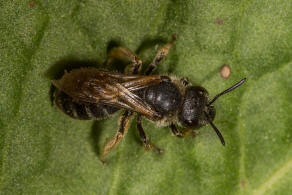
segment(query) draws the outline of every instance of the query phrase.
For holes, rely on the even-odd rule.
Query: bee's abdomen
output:
[[[56,90],[54,94],[54,102],[57,107],[63,112],[73,118],[81,120],[85,120],[98,119],[105,118],[119,110],[119,109],[109,106],[101,104],[86,103],[78,102],[74,102],[72,98],[63,92]]]

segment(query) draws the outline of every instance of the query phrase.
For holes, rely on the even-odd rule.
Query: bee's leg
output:
[[[179,131],[175,125],[175,123],[174,125],[173,123],[169,126],[171,130],[174,135],[180,138],[185,137],[191,134],[193,135],[194,138],[196,136],[196,132],[192,131],[194,130],[189,129],[182,131],[184,132]]]
[[[148,66],[146,71],[145,73],[146,75],[150,75],[152,72],[157,66],[157,64],[161,62],[167,55],[169,51],[174,44],[177,38],[177,36],[178,35],[174,34],[171,42],[166,44],[161,48],[158,51],[152,63]]]
[[[186,77],[184,77],[180,79],[180,81],[184,86],[188,86],[190,83],[189,84],[189,79]]]
[[[139,132],[139,135],[142,141],[143,145],[146,150],[146,151],[150,151],[154,148],[158,153],[162,153],[163,151],[163,150],[150,143],[150,142],[145,133],[142,126],[142,116],[140,115],[138,115],[137,120],[137,128]]]
[[[111,139],[106,142],[104,147],[103,148],[101,155],[101,160],[104,164],[105,162],[105,158],[106,154],[107,154],[116,147],[117,147],[120,142],[124,136],[127,132],[129,127],[130,118],[133,113],[133,112],[126,110],[122,116],[121,115],[120,121],[119,128],[115,136]]]
[[[130,49],[123,47],[116,47],[112,49],[109,51],[106,62],[105,61],[104,65],[108,65],[112,63],[112,61],[117,60],[125,62],[130,62],[130,65],[126,67],[125,73],[136,74],[140,72],[142,66],[142,62]]]
[[[173,134],[178,137],[184,137],[183,133],[179,131],[175,125],[175,123],[174,125],[173,123],[169,126]]]

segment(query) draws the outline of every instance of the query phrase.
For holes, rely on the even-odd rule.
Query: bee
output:
[[[245,78],[240,81],[231,87],[216,95],[213,99],[209,99],[207,90],[201,86],[193,85],[189,82],[187,78],[179,78],[175,76],[161,75],[150,75],[161,61],[165,58],[177,39],[177,35],[174,35],[172,41],[166,44],[159,49],[152,63],[146,69],[145,73],[141,74],[142,66],[142,62],[130,49],[122,47],[115,47],[108,53],[108,57],[105,63],[107,65],[111,63],[115,60],[120,60],[130,62],[123,73],[105,71],[95,68],[85,68],[75,69],[68,73],[66,72],[61,79],[51,82],[55,86],[54,97],[54,103],[60,110],[74,119],[87,120],[96,120],[109,117],[121,109],[125,110],[120,118],[118,129],[114,137],[106,142],[101,153],[101,161],[105,163],[105,156],[111,151],[116,148],[128,131],[130,120],[134,114],[137,114],[137,129],[144,147],[148,150],[154,149],[160,153],[163,151],[150,142],[143,129],[142,122],[142,116],[150,120],[163,126],[168,126],[173,134],[178,137],[183,137],[190,133],[188,132],[201,127],[205,125],[210,124],[218,136],[222,144],[225,145],[224,138],[218,129],[213,123],[216,112],[213,103],[222,95],[234,90],[245,82]]]

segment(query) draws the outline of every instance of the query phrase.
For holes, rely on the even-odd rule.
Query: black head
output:
[[[208,98],[208,93],[205,88],[198,86],[191,86],[186,88],[185,94],[183,102],[181,109],[179,113],[179,118],[180,122],[182,122],[184,126],[190,127],[195,129],[205,125],[208,123],[208,119],[204,113],[206,112],[212,121],[214,119],[215,115],[215,108],[212,106],[207,106],[209,101]]]
[[[179,117],[179,121],[186,127],[195,129],[205,125],[209,123],[213,128],[219,137],[221,141],[221,142],[224,146],[225,144],[223,137],[217,128],[212,122],[213,121],[215,117],[216,111],[213,105],[212,105],[218,97],[233,90],[238,87],[245,82],[246,78],[242,79],[242,80],[231,87],[225,90],[217,95],[210,101],[208,97],[208,93],[206,89],[202,87],[198,86],[193,86],[187,87],[185,93],[183,103],[180,110],[178,117]]]

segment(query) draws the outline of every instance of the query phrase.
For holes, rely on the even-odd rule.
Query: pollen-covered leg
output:
[[[112,61],[117,60],[123,61],[126,62],[130,62],[130,65],[126,67],[125,73],[134,74],[136,74],[140,72],[142,66],[142,62],[130,49],[123,47],[114,47],[108,54],[108,58],[106,62],[105,61],[105,65],[108,65],[112,63]]]
[[[180,138],[186,137],[191,134],[192,134],[193,138],[194,137],[197,135],[196,132],[191,129],[187,129],[183,131],[179,131],[175,125],[176,124],[172,124],[169,126],[171,130],[174,135]]]
[[[101,160],[104,164],[105,162],[105,156],[112,150],[118,146],[118,145],[121,141],[124,136],[127,132],[129,127],[130,120],[130,116],[134,113],[130,111],[125,111],[123,115],[121,117],[118,131],[117,132],[114,137],[106,142],[104,147],[103,148],[101,155]]]
[[[140,115],[138,115],[137,120],[137,128],[139,132],[139,135],[142,141],[144,147],[146,151],[150,151],[154,148],[158,153],[162,153],[163,151],[163,150],[150,143],[149,140],[146,135],[143,129],[142,124],[142,116]]]
[[[150,75],[152,72],[157,66],[157,64],[158,64],[168,55],[169,51],[174,44],[175,44],[177,37],[177,36],[178,35],[174,34],[171,42],[166,44],[161,48],[158,51],[152,63],[148,66],[145,74],[148,75]]]

